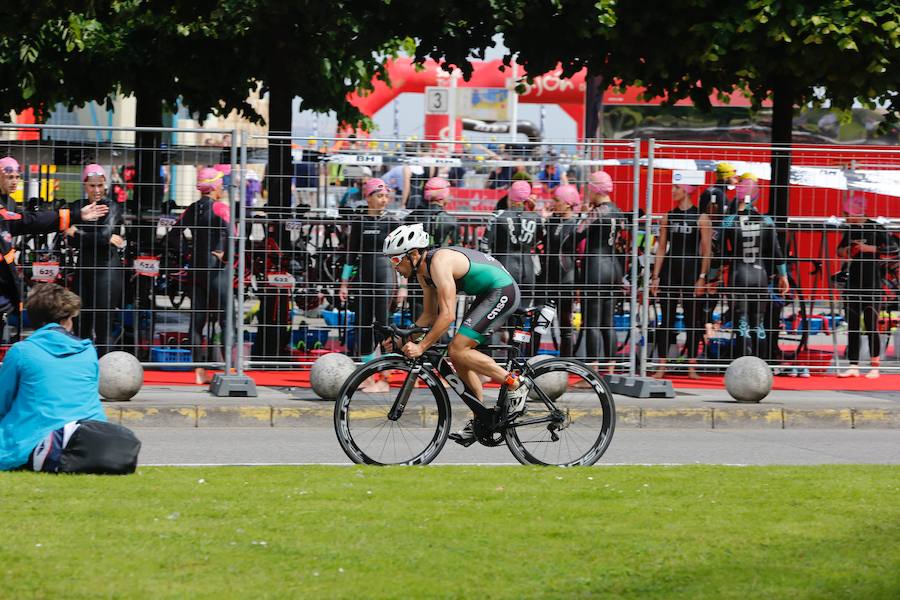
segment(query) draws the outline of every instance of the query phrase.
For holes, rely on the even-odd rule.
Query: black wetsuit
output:
[[[717,183],[703,190],[698,201],[698,208],[700,213],[710,213],[709,205],[714,203],[717,207],[716,213],[723,214],[734,208],[727,196],[727,184],[723,183]]]
[[[78,225],[72,244],[77,248],[77,268],[75,272],[74,289],[81,299],[83,305],[74,330],[81,338],[94,340],[99,356],[112,350],[111,344],[115,341],[112,337],[113,310],[122,306],[122,299],[124,276],[123,251],[110,244],[111,235],[117,234],[123,237],[121,229],[124,222],[124,203],[106,200],[101,202],[109,207],[109,212],[98,221]],[[78,209],[91,203],[85,198],[78,205]]]
[[[0,314],[19,310],[22,299],[20,292],[21,283],[15,262],[16,254],[13,237],[20,235],[48,233],[65,231],[70,225],[78,225],[82,223],[79,210],[61,209],[57,211],[44,211],[38,212],[18,210],[10,196],[0,194]]]
[[[852,243],[857,239],[863,244],[877,247],[877,253],[860,253],[850,257],[849,276],[843,296],[848,324],[848,344],[847,353],[849,362],[855,364],[859,361],[861,337],[861,324],[864,323],[868,339],[870,358],[880,357],[880,340],[877,327],[879,314],[882,283],[882,259],[889,257],[895,261],[898,250],[897,240],[883,226],[872,220],[868,220],[863,223],[848,223],[843,236],[838,245],[838,249],[852,249]]]
[[[191,311],[191,342],[194,361],[202,362],[205,358],[202,354],[202,340],[206,324],[218,322],[224,335],[224,310],[230,296],[231,284],[226,263],[211,253],[220,252],[227,257],[228,231],[229,223],[216,212],[214,199],[204,195],[184,211],[168,235],[179,242],[184,229],[189,228],[191,232],[192,248],[189,264]]]
[[[485,244],[480,247],[496,258],[512,276],[518,284],[524,303],[533,302],[535,281],[536,280],[533,253],[539,241],[539,228],[541,220],[536,213],[519,209],[509,209],[497,213],[491,221],[485,234]]]
[[[725,258],[729,260],[729,288],[734,296],[734,307],[733,326],[739,337],[738,356],[752,353],[750,331],[756,334],[758,345],[757,352],[769,356],[767,343],[763,341],[767,338],[765,317],[769,300],[769,277],[777,270],[779,275],[786,274],[786,266],[774,223],[768,216],[762,215],[751,207],[725,217],[722,227],[722,248]]]
[[[616,355],[617,341],[614,319],[615,306],[622,296],[623,270],[622,258],[616,247],[617,238],[626,221],[625,216],[613,202],[604,202],[590,210],[585,220],[579,225],[578,239],[585,242],[581,279],[578,283],[583,295],[582,310],[582,327],[586,327],[586,355],[589,360],[613,361]]]
[[[411,211],[404,221],[409,224],[421,223],[431,237],[432,244],[436,246],[455,245],[458,240],[458,224],[457,219],[445,211],[439,204],[430,203],[424,207]]]
[[[544,255],[544,265],[540,278],[541,289],[537,295],[545,301],[552,300],[556,301],[560,333],[559,350],[560,356],[574,356],[572,320],[573,304],[576,288],[576,261],[578,257],[577,244],[578,219],[574,216],[564,219],[552,215],[547,221],[543,229]]]
[[[657,332],[656,339],[657,354],[660,359],[666,358],[669,346],[674,343],[677,333],[675,328],[676,310],[679,300],[682,306],[686,336],[687,358],[696,358],[699,329],[698,303],[694,290],[700,271],[701,260],[699,219],[700,215],[698,207],[692,206],[686,210],[675,208],[667,213],[667,234],[668,246],[660,275],[659,300],[662,311],[662,330]]]
[[[348,255],[346,264],[357,269],[355,281],[352,286],[354,298],[351,308],[356,313],[357,339],[357,354],[361,356],[369,355],[375,351],[377,341],[373,332],[372,323],[376,321],[385,324],[390,322],[391,299],[394,293],[396,277],[389,259],[382,254],[383,242],[386,236],[400,224],[391,214],[385,213],[380,216],[370,216],[365,208],[353,214],[348,245]]]

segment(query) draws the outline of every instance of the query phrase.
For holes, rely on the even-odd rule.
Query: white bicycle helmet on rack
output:
[[[414,224],[410,225],[401,225],[389,233],[386,237],[383,244],[383,254],[389,256],[394,256],[408,253],[412,250],[417,249],[421,250],[430,246],[430,235],[424,229],[422,224]]]

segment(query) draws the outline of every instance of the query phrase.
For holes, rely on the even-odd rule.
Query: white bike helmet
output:
[[[422,249],[427,248],[430,244],[430,236],[424,229],[422,224],[414,224],[410,225],[401,225],[388,234],[383,243],[383,254],[390,256],[405,254],[414,249]]]

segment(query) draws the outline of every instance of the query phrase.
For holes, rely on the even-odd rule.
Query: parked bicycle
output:
[[[396,354],[385,355],[360,367],[343,385],[335,405],[334,420],[337,437],[346,454],[354,463],[385,465],[426,465],[437,457],[447,440],[451,427],[451,405],[442,378],[475,415],[474,425],[478,443],[487,446],[497,446],[505,442],[515,458],[523,464],[572,466],[594,464],[608,448],[614,432],[616,416],[614,400],[605,381],[586,365],[576,360],[555,357],[531,363],[521,356],[521,349],[530,343],[530,333],[521,327],[525,317],[536,313],[534,307],[515,312],[510,321],[517,324],[511,345],[492,345],[479,348],[488,352],[506,351],[506,370],[525,376],[531,385],[525,414],[509,416],[506,385],[501,386],[495,407],[482,404],[457,375],[447,358],[446,345],[435,345],[415,360]],[[395,348],[428,332],[423,328],[402,329],[375,323],[375,330],[392,340]],[[381,376],[392,384],[388,393],[369,393],[359,389],[361,384],[373,376]]]

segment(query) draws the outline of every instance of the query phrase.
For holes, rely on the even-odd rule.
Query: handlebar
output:
[[[398,345],[402,346],[414,336],[420,334],[427,334],[430,329],[422,327],[415,327],[407,329],[402,329],[393,324],[387,325],[377,322],[373,322],[373,329],[377,332],[392,339],[392,342],[399,338],[403,343]]]

